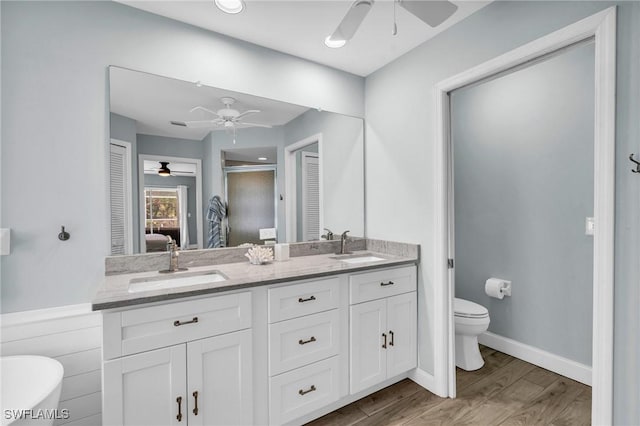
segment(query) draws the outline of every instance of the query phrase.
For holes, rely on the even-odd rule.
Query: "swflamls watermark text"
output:
[[[5,420],[17,420],[21,419],[38,420],[60,420],[69,419],[70,415],[68,409],[4,409],[3,414]]]

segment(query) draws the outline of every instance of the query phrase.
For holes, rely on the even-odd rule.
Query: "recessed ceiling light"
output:
[[[245,5],[243,0],[214,0],[217,7],[222,11],[229,14],[238,14],[244,10]]]
[[[324,42],[327,47],[332,48],[340,48],[342,47],[346,44],[346,40],[342,39],[335,39],[335,40],[330,37],[332,37],[331,35],[326,37]]]
[[[258,160],[262,161],[266,161],[268,159],[265,157],[258,157]]]

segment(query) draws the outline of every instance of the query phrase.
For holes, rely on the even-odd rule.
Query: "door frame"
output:
[[[450,205],[453,189],[449,179],[451,170],[450,109],[449,92],[481,80],[578,42],[593,38],[595,43],[594,191],[594,213],[596,225],[594,236],[592,383],[592,424],[611,424],[613,417],[613,384],[614,242],[615,140],[616,39],[616,8],[613,6],[440,82],[434,86],[436,119],[435,128],[436,155],[433,159],[436,184],[434,204],[435,213],[434,328],[434,348],[445,348],[434,352],[435,392],[442,396],[455,397],[455,369],[453,301],[453,269],[448,269],[452,212]]]
[[[138,154],[138,190],[140,223],[139,221],[140,253],[146,253],[145,227],[146,209],[145,211],[144,176],[144,161],[147,160],[186,163],[191,163],[196,165],[196,209],[197,249],[203,249],[204,238],[203,235],[203,216],[202,193],[202,159],[149,154]]]
[[[286,233],[286,242],[295,242],[297,233],[296,204],[296,152],[301,149],[317,142],[318,147],[319,185],[319,192],[320,216],[319,223],[321,232],[324,228],[324,205],[323,200],[324,196],[323,173],[323,133],[317,133],[284,147],[285,185],[285,199],[286,207],[285,211]]]

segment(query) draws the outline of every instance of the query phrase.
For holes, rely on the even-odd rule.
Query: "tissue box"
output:
[[[289,259],[289,244],[284,243],[282,244],[275,244],[274,249],[274,257],[276,261],[284,261]]]

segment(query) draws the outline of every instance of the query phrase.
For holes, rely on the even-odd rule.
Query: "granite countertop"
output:
[[[353,252],[350,257],[361,255],[371,255],[385,259],[384,260],[351,264],[338,260],[336,254],[327,254],[293,257],[286,261],[274,261],[264,265],[252,265],[247,261],[243,262],[191,267],[187,271],[161,275],[158,271],[131,273],[106,276],[92,303],[92,310],[101,310],[119,308],[161,301],[174,300],[187,297],[272,284],[292,280],[314,278],[400,265],[417,264],[418,256],[404,256],[367,250]],[[227,277],[225,281],[181,287],[130,293],[128,289],[130,280],[160,277],[168,279],[178,279],[181,275],[186,277],[201,272],[216,271]]]

